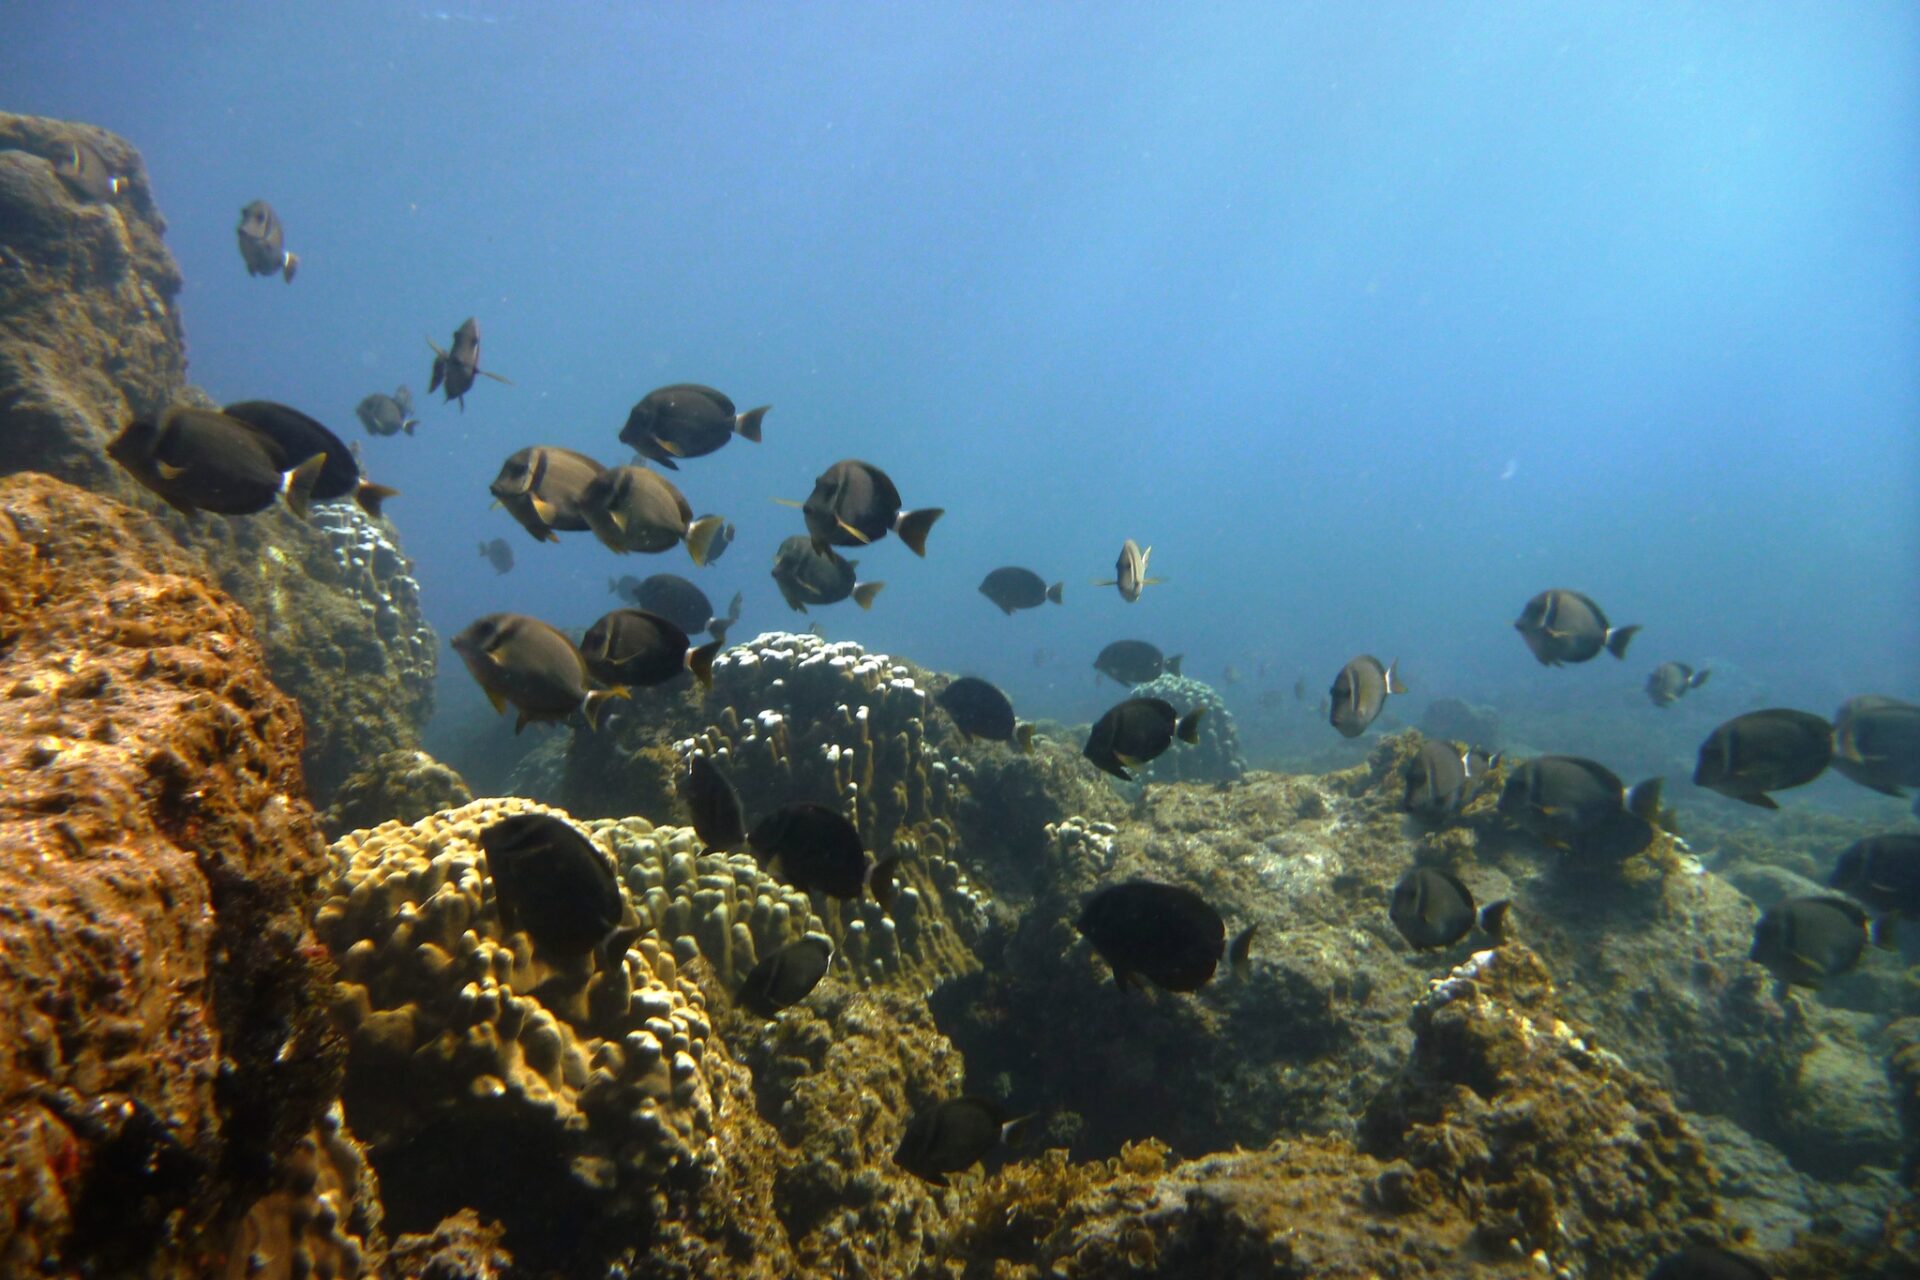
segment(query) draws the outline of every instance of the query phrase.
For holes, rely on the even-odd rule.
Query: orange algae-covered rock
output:
[[[308,920],[325,859],[299,773],[302,727],[295,705],[271,684],[250,619],[139,513],[42,475],[14,475],[0,481],[0,1274],[88,1267],[100,1274],[195,1275],[209,1265],[201,1250],[258,1192],[276,1157],[319,1121],[336,1082],[338,1057],[320,1010]]]

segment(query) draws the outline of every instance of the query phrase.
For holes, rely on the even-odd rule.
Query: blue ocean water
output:
[[[1334,748],[1311,705],[1353,653],[1396,657],[1420,700],[1453,693],[1509,708],[1586,706],[1657,723],[1638,686],[1663,658],[1715,666],[1717,682],[1696,695],[1704,723],[1768,703],[1828,712],[1850,693],[1920,694],[1920,16],[1911,5],[1224,5],[567,5],[429,1],[425,4],[14,7],[0,21],[5,107],[103,124],[141,148],[182,269],[191,377],[219,399],[283,399],[362,441],[369,473],[404,492],[389,505],[443,638],[481,613],[510,608],[578,628],[612,606],[610,575],[692,571],[685,556],[615,557],[586,534],[539,546],[489,503],[486,485],[513,449],[544,442],[626,462],[616,435],[633,401],[660,384],[695,380],[772,409],[761,446],[737,441],[676,477],[695,507],[734,519],[739,541],[698,579],[716,602],[746,592],[740,635],[810,622],[783,606],[766,571],[816,473],[845,456],[884,466],[909,504],[947,507],[922,562],[892,538],[858,555],[862,575],[889,583],[870,614],[842,604],[817,615],[830,634],[1002,683],[1025,715],[1087,720],[1114,699],[1087,665],[1107,640],[1134,635],[1187,654],[1188,672],[1223,683],[1253,736],[1263,694]],[[1509,626],[1528,596],[1550,585],[1579,588],[1643,630],[1628,662],[1538,668]],[[469,314],[483,326],[483,364],[514,380],[475,388],[464,412],[424,397],[431,351]],[[245,275],[232,237],[241,204],[272,201],[303,266],[293,285]],[[1066,582],[1066,605],[1005,618],[975,591],[987,570],[1011,562]],[[364,438],[353,404],[405,381],[422,401],[418,436]],[[1135,605],[1096,587],[1127,536],[1151,546],[1158,584]],[[485,701],[447,653],[442,723],[471,721]],[[497,578],[475,544],[507,537],[520,564]]]

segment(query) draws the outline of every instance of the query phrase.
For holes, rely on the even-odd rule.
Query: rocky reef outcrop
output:
[[[431,706],[438,643],[419,609],[418,587],[391,525],[370,519],[348,503],[321,507],[307,523],[278,508],[249,517],[181,517],[141,488],[106,457],[104,446],[126,422],[180,400],[211,403],[186,382],[186,351],[176,299],[183,279],[164,243],[165,227],[139,154],[124,139],[90,126],[0,113],[0,433],[8,442],[0,472],[44,472],[152,513],[180,547],[249,612],[276,683],[299,702],[307,728],[304,762],[312,794],[324,804],[350,774],[383,751],[416,749]],[[109,200],[77,195],[58,179],[53,163],[76,141],[92,147],[125,185]]]

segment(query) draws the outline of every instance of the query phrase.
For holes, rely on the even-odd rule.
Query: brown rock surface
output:
[[[300,778],[300,715],[271,682],[249,618],[142,514],[42,476],[0,479],[0,904],[0,1273],[89,1261],[99,1274],[201,1275],[227,1226],[262,1190],[276,1158],[319,1122],[337,1086],[337,1054],[321,1014],[309,917],[325,860]]]

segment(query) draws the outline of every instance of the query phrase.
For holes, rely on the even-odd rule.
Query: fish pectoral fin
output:
[[[836,519],[837,525],[850,536],[856,539],[862,545],[868,544],[871,540],[858,529],[845,521]]]
[[[1799,951],[1789,950],[1786,957],[1806,970],[1816,974],[1825,975],[1826,967]]]
[[[553,504],[533,494],[530,498],[530,503],[535,513],[543,523],[552,524],[556,509]]]
[[[489,371],[476,369],[476,373],[483,376],[505,385],[513,385],[510,379],[496,373]]]
[[[620,533],[626,534],[628,522],[626,515],[620,511],[608,512],[608,519]],[[543,520],[547,520],[546,512],[540,512]],[[536,512],[540,507],[536,506]],[[549,512],[552,507],[548,507]]]
[[[186,468],[155,460],[155,470],[164,480],[173,481],[186,474]]]
[[[686,456],[681,448],[673,442],[655,436],[653,441],[661,450],[675,457],[682,457]]]

